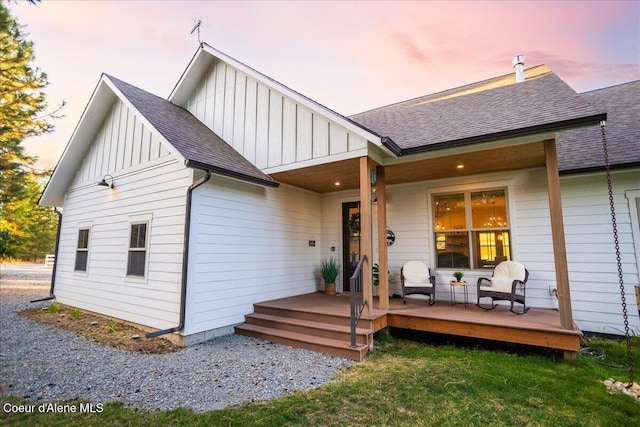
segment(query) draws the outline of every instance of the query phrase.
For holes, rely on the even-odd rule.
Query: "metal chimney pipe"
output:
[[[513,66],[515,69],[516,82],[523,82],[525,79],[523,67],[524,65],[524,56],[523,54],[519,54],[514,57],[513,62]]]

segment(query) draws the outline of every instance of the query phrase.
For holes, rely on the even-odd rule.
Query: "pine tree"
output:
[[[56,220],[55,215],[50,209],[37,206],[37,202],[42,189],[37,176],[32,173],[32,166],[35,159],[25,153],[22,144],[25,138],[53,131],[53,126],[47,121],[55,116],[45,112],[47,106],[44,90],[48,83],[46,73],[31,64],[35,59],[33,43],[27,40],[23,28],[11,15],[4,1],[0,0],[0,257],[26,255],[26,251],[51,251],[55,236],[52,237],[51,227],[55,228]]]

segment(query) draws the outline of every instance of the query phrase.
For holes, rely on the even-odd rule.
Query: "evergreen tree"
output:
[[[27,260],[33,257],[43,257],[48,253],[53,253],[55,246],[55,240],[57,229],[57,216],[51,208],[39,206],[38,201],[43,189],[44,176],[31,172],[23,176],[23,187],[20,197],[15,197],[4,204],[0,218],[0,258],[15,258]]]
[[[27,155],[22,144],[25,138],[52,131],[53,127],[48,120],[56,116],[45,112],[47,106],[44,90],[48,83],[46,73],[32,66],[35,56],[32,42],[28,41],[22,27],[12,16],[4,1],[0,0],[0,257],[22,255],[29,246],[31,250],[42,250],[28,243],[29,239],[42,239],[45,235],[38,235],[43,231],[34,222],[48,217],[55,228],[55,214],[43,215],[39,209],[52,210],[36,206],[41,189],[37,177],[31,173],[35,159]],[[35,214],[34,218],[27,217]]]

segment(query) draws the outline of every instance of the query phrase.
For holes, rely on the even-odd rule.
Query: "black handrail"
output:
[[[358,263],[356,268],[353,274],[350,278],[351,306],[351,312],[350,316],[351,320],[351,347],[356,348],[356,328],[362,314],[363,309],[367,303],[363,296],[362,275],[362,267],[367,258],[364,254]]]

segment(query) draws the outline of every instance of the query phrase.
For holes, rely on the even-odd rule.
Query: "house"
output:
[[[579,95],[544,65],[524,70],[524,81],[517,82],[511,74],[346,117],[331,110],[203,43],[167,100],[103,74],[41,198],[41,205],[63,207],[53,286],[55,297],[65,304],[123,319],[187,345],[232,332],[258,302],[311,293],[324,289],[317,270],[323,258],[337,257],[345,268],[337,286],[340,293],[349,293],[349,279],[356,262],[366,254],[368,266],[380,262],[380,298],[382,310],[399,286],[399,271],[404,262],[417,258],[429,263],[445,299],[453,270],[463,269],[469,281],[489,274],[497,256],[520,260],[531,272],[527,293],[529,306],[560,309],[565,327],[603,333],[621,334],[622,315],[605,174],[602,169],[600,121],[610,116],[607,129],[627,304],[636,307],[634,287],[639,285],[640,130],[638,126],[639,82]],[[371,274],[363,275],[365,297],[372,297]],[[637,310],[629,310],[631,328],[640,328]],[[347,225],[356,218],[360,229],[357,239]]]

